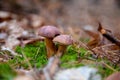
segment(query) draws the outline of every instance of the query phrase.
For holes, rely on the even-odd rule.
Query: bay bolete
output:
[[[74,44],[73,43],[73,38],[69,35],[60,35],[56,37],[53,39],[53,43],[54,42],[59,44],[58,52],[57,50],[57,56],[60,57],[62,56],[66,49],[68,45]]]
[[[112,74],[105,79],[106,80],[120,80],[120,72],[116,72]]]
[[[52,40],[53,40],[54,37],[60,34],[60,33],[59,29],[54,26],[44,26],[40,28],[38,32],[38,35],[45,37],[45,40],[47,52],[47,57],[49,58],[56,53],[56,49],[55,45]]]

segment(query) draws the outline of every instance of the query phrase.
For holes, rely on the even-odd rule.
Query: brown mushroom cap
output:
[[[114,73],[106,78],[105,80],[120,80],[120,72],[115,72],[117,73]]]
[[[56,37],[53,39],[53,42],[58,42],[60,44],[65,45],[69,45],[73,44],[73,38],[69,35],[60,35]]]
[[[38,32],[38,35],[40,35],[44,37],[50,38],[54,38],[56,36],[60,34],[60,33],[59,29],[53,26],[44,26],[40,28]]]

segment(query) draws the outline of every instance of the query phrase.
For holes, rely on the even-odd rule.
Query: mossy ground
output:
[[[116,71],[119,71],[120,69],[119,67],[112,64],[107,60],[100,59],[96,59],[91,56],[92,55],[87,52],[89,51],[85,49],[81,47],[82,48],[76,48],[73,46],[68,46],[68,47],[64,55],[61,59],[61,67],[66,68],[78,67],[86,65],[89,66],[97,68],[99,72],[102,76],[103,77],[105,77]],[[14,69],[17,68],[30,69],[30,65],[33,68],[37,68],[44,67],[47,63],[48,61],[46,56],[46,52],[45,43],[43,42],[37,42],[33,44],[29,44],[24,47],[20,47],[19,45],[16,49],[16,52],[20,55],[22,56],[16,56],[12,59],[11,59],[6,63],[9,65]],[[0,71],[0,76],[1,74],[1,73],[4,74],[4,73],[2,73],[2,71],[4,72],[5,71],[6,72],[6,69],[7,69],[11,70],[9,69],[10,68],[5,68]],[[105,62],[107,65],[108,66],[101,64],[101,62]],[[10,78],[11,77],[7,77],[8,78],[6,79],[10,80],[12,79],[7,79]],[[1,68],[2,63],[0,66],[0,70]],[[13,73],[13,75],[10,74],[12,76],[16,73]],[[26,57],[27,59],[29,61],[26,61]],[[5,77],[4,75],[1,77]],[[4,65],[6,66],[7,65],[3,64]],[[9,72],[11,72],[10,70]],[[7,73],[8,74],[10,73]]]

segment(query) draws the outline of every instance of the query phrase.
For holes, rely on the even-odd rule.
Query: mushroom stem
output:
[[[47,51],[47,58],[49,58],[54,54],[56,53],[56,48],[52,40],[52,38],[45,38],[46,47]]]
[[[56,55],[59,57],[63,57],[62,56],[64,53],[67,47],[66,45],[59,45],[59,47]]]

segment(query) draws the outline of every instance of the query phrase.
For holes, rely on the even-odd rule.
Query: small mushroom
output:
[[[117,73],[114,73],[106,78],[105,80],[120,80],[120,72],[115,72]]]
[[[52,40],[53,40],[54,37],[60,34],[60,33],[59,29],[53,26],[44,26],[40,28],[38,32],[38,35],[45,37],[45,40],[47,52],[47,57],[49,58],[56,53],[56,49],[55,45]]]
[[[57,43],[56,42],[60,45],[59,46],[57,53],[57,56],[60,57],[62,56],[66,49],[68,45],[74,44],[73,43],[73,38],[69,35],[60,35],[56,37],[53,39],[53,42]]]

